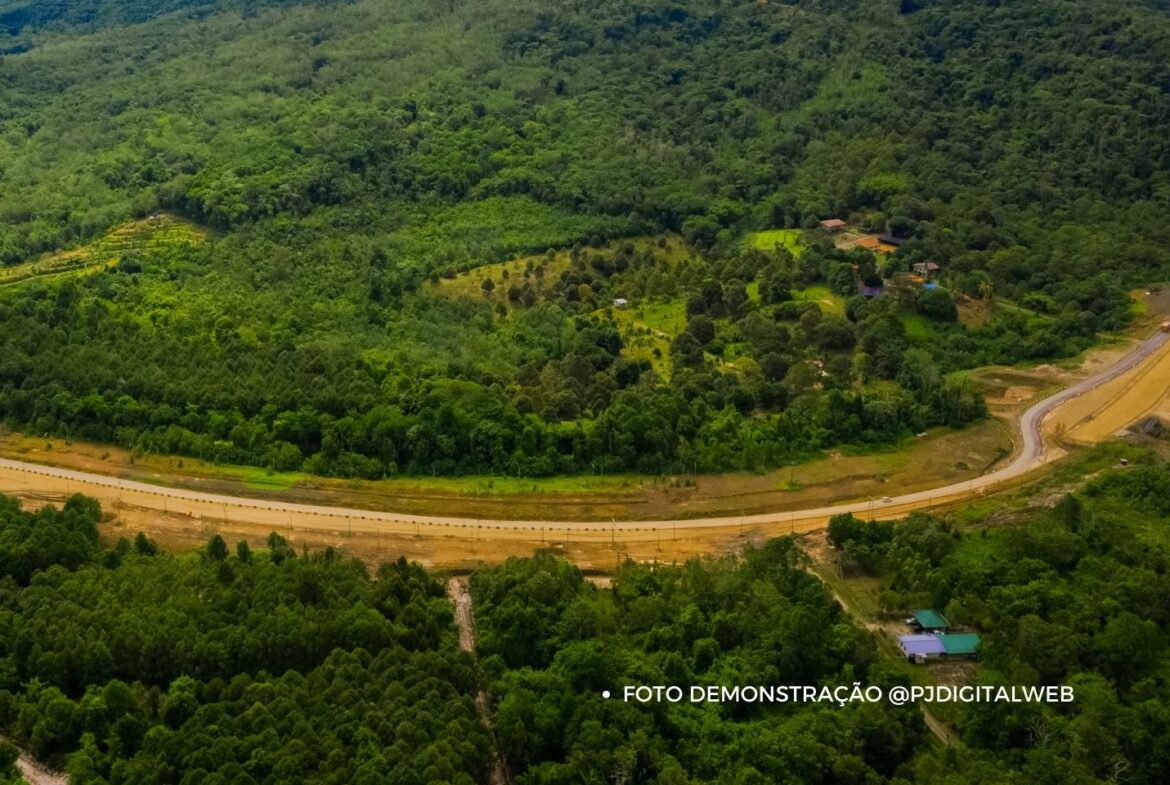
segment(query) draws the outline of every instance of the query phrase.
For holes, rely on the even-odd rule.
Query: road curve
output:
[[[1007,466],[968,481],[893,497],[887,502],[864,501],[800,510],[750,515],[678,520],[584,521],[479,520],[440,515],[420,515],[274,501],[185,490],[114,477],[0,458],[0,471],[21,476],[25,484],[39,477],[65,485],[67,492],[90,493],[140,507],[187,515],[197,519],[236,521],[279,528],[320,529],[351,532],[421,535],[506,537],[513,539],[592,541],[613,541],[619,534],[624,541],[651,541],[664,530],[765,527],[787,531],[807,530],[823,523],[831,516],[846,513],[897,515],[961,500],[1016,479],[1052,460],[1043,440],[1041,429],[1044,418],[1059,405],[1113,380],[1145,361],[1170,339],[1170,334],[1158,332],[1110,367],[1031,406],[1019,418],[1021,446]]]

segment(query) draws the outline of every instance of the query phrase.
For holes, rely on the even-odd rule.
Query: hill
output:
[[[672,2],[293,2],[2,2],[0,10],[0,264],[17,267],[164,210],[214,231],[203,241],[88,275],[29,281],[0,293],[0,417],[25,430],[334,475],[495,472],[530,476],[590,470],[705,471],[776,466],[838,444],[885,445],[937,423],[959,427],[984,415],[980,401],[949,373],[978,365],[1065,357],[1132,319],[1126,288],[1170,279],[1170,140],[1170,17],[1163,6],[1127,0],[1042,0],[1026,4],[816,0],[788,3]],[[448,298],[440,281],[552,250],[557,280],[484,281],[481,297]],[[893,254],[838,248],[815,227],[830,216],[902,240]],[[618,298],[654,314],[686,315],[686,329],[661,330],[651,318],[604,312]],[[985,324],[956,323],[957,305],[1005,302]],[[688,244],[683,254],[638,240],[672,233]],[[791,238],[805,229],[801,244],[753,248],[749,236]],[[907,283],[917,264],[939,264],[934,280]],[[887,297],[859,298],[884,284]]]

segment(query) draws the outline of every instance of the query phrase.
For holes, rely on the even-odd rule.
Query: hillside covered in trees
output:
[[[934,425],[962,426],[985,415],[977,395],[946,374],[976,365],[1068,356],[1131,319],[1127,288],[1170,279],[1170,14],[1163,3],[1115,0],[954,3],[926,0],[512,2],[508,1],[146,0],[0,1],[0,265],[35,268],[44,255],[94,242],[132,219],[170,213],[202,226],[200,239],[121,251],[95,269],[0,284],[0,418],[29,430],[286,469],[371,478],[396,473],[706,471],[777,466],[836,444],[885,445]],[[811,230],[797,247],[752,247],[750,233],[768,229],[812,230],[831,216],[898,239],[896,253],[841,249]],[[941,266],[937,287],[877,298],[860,294],[931,261]],[[481,267],[531,253],[535,262],[507,280],[483,274]],[[445,283],[467,280],[474,297],[444,297]]]
[[[874,785],[1005,783],[1164,783],[1168,776],[1170,623],[1166,610],[1170,466],[1130,450],[1130,468],[1108,470],[1110,452],[1099,454],[1095,478],[1046,509],[997,509],[961,520],[920,516],[894,524],[838,518],[829,533],[847,579],[877,580],[889,614],[932,604],[957,624],[983,633],[982,657],[963,671],[962,682],[984,685],[1072,685],[1077,698],[1070,704],[990,703],[941,707],[958,734],[949,747],[934,740],[915,705],[624,702],[624,685],[902,685],[956,679],[928,665],[908,666],[883,630],[871,631],[844,611],[791,538],[776,539],[733,557],[694,559],[682,565],[625,563],[601,586],[552,553],[476,570],[470,578],[478,636],[475,657],[459,649],[441,578],[403,560],[371,570],[332,551],[306,554],[272,533],[264,547],[230,546],[216,535],[198,553],[163,554],[147,536],[101,545],[98,505],[82,497],[30,514],[0,496],[0,733],[42,758],[64,764],[75,784],[226,783],[483,783],[496,750],[516,783],[852,783]],[[473,695],[485,688],[495,725],[489,734],[476,714]],[[0,783],[10,778],[11,748],[0,741]]]

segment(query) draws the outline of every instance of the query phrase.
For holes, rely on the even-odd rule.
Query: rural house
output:
[[[911,618],[907,619],[907,623],[918,631],[935,633],[939,632],[943,632],[950,628],[948,620],[940,613],[934,610],[928,609],[914,611]]]
[[[932,261],[920,262],[913,265],[913,272],[925,279],[929,279],[933,274],[938,272],[941,268],[938,264]]]

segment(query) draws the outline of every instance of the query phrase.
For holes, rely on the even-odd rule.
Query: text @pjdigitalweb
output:
[[[687,687],[672,685],[625,685],[621,696],[623,701],[637,703],[788,703],[807,704],[816,703],[844,705],[857,702],[872,703],[886,702],[895,705],[914,703],[1072,703],[1075,699],[1074,689],[1071,685],[1011,686],[977,685],[917,685],[884,687],[854,683],[850,685],[824,686],[801,685],[755,686],[691,685]],[[611,698],[611,692],[607,689],[601,693],[604,698]]]

